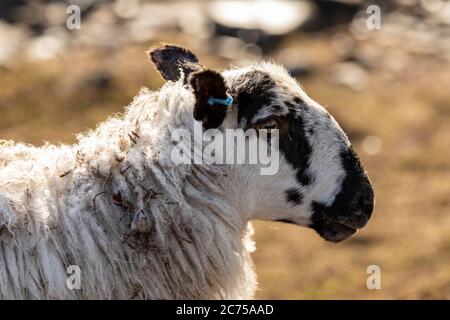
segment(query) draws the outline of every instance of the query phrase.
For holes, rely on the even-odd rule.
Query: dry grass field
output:
[[[357,91],[331,83],[325,70],[300,79],[302,85],[311,96],[329,109],[346,131],[365,164],[376,190],[376,204],[373,217],[368,226],[351,239],[341,244],[326,243],[311,230],[274,223],[255,222],[257,250],[254,255],[260,286],[257,297],[261,299],[413,299],[450,298],[450,89],[450,65],[419,58],[402,72],[387,75],[382,72],[371,72],[369,86],[363,90]],[[24,64],[12,70],[0,70],[0,138],[18,140],[40,145],[45,141],[70,143],[75,141],[75,133],[92,127],[112,113],[121,111],[143,85],[156,90],[161,82],[147,60],[142,46],[121,49],[113,52],[74,51],[54,60]],[[373,264],[380,266],[382,274],[381,290],[369,290],[366,286],[366,268]],[[206,65],[225,67],[225,62],[216,60],[204,53],[198,52]],[[379,150],[375,152],[366,146],[368,136],[375,136]]]

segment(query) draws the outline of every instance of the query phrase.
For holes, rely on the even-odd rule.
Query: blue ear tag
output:
[[[211,106],[213,106],[215,104],[219,104],[223,105],[227,107],[227,111],[230,111],[233,103],[233,98],[228,94],[227,93],[227,98],[223,99],[221,99],[215,98],[211,96],[208,98],[207,103]]]

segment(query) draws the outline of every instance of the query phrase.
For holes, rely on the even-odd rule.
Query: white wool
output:
[[[100,124],[95,130],[78,136],[78,144],[57,146],[47,145],[39,148],[19,143],[3,143],[0,147],[0,299],[177,299],[252,298],[256,288],[256,280],[250,255],[254,248],[251,239],[251,226],[226,196],[222,182],[223,170],[220,166],[194,165],[174,166],[170,160],[170,134],[173,129],[183,127],[191,130],[193,126],[192,110],[195,97],[180,83],[169,82],[158,92],[142,91],[122,115],[115,116]],[[81,269],[81,289],[70,289],[66,286],[67,268],[75,264]]]

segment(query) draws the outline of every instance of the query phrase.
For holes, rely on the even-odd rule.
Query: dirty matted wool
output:
[[[250,256],[253,245],[251,239],[251,226],[242,218],[228,199],[219,178],[224,174],[219,165],[175,165],[170,161],[171,131],[177,128],[193,129],[194,123],[192,116],[194,97],[181,83],[167,82],[158,93],[143,89],[123,115],[117,115],[100,124],[96,129],[78,136],[78,144],[36,147],[19,143],[5,142],[0,145],[0,299],[180,299],[251,298],[256,288],[256,281]],[[69,289],[66,284],[69,265],[77,265],[81,272],[81,289]]]

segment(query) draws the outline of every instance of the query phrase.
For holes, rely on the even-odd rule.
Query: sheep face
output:
[[[236,116],[229,116],[238,128],[278,128],[279,134],[280,170],[275,176],[260,176],[254,179],[258,205],[253,216],[260,219],[273,220],[310,227],[317,231],[324,239],[336,242],[346,239],[355,233],[357,229],[364,227],[371,215],[373,209],[374,197],[372,185],[347,137],[338,124],[326,110],[307,96],[298,84],[283,68],[273,64],[260,64],[255,66],[222,72],[229,92],[235,99]],[[230,121],[227,116],[224,122]]]
[[[374,192],[368,177],[344,132],[330,114],[316,102],[309,98],[296,81],[280,66],[268,62],[244,68],[225,71],[221,73],[207,69],[199,64],[195,55],[186,50],[173,46],[165,46],[151,51],[151,58],[164,78],[177,82],[181,78],[192,87],[196,100],[193,115],[196,120],[202,121],[203,128],[234,129],[278,129],[279,169],[275,175],[261,175],[258,165],[230,166],[230,183],[235,185],[236,194],[235,199],[248,214],[248,218],[277,221],[309,227],[317,231],[326,240],[337,242],[347,239],[366,224],[372,213],[374,201]],[[220,99],[225,99],[228,93],[233,99],[232,112],[227,112],[225,107],[218,105],[211,106],[207,102],[210,96]]]

